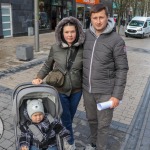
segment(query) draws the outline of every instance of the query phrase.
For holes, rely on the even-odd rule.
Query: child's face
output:
[[[32,122],[35,123],[39,123],[43,120],[44,116],[44,114],[40,112],[35,112],[37,113],[34,113],[31,117]]]

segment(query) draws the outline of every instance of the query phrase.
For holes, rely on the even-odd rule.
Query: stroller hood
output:
[[[30,83],[24,83],[22,84],[17,86],[14,91],[12,96],[13,104],[12,112],[14,121],[15,122],[18,124],[23,118],[22,116],[23,114],[24,109],[26,106],[26,101],[29,99],[37,99],[39,98],[43,100],[43,104],[45,109],[46,109],[46,113],[48,113],[52,115],[52,117],[55,117],[60,118],[60,116],[62,112],[62,108],[59,97],[57,90],[53,87],[46,84],[36,85],[34,85]]]

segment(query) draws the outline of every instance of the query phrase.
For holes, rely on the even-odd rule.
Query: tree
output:
[[[150,16],[150,0],[114,0],[115,6],[116,6],[114,10],[114,13],[118,14],[118,32],[119,34],[120,24],[121,18],[122,18],[126,19],[126,23],[127,23],[133,18],[131,17],[138,16]]]
[[[119,32],[120,26],[121,18],[124,19],[128,17],[126,17],[126,13],[128,9],[129,7],[130,9],[130,0],[114,0],[115,5],[117,6],[115,10],[115,14],[116,12],[118,15],[117,21],[118,19],[117,24],[118,22],[117,26],[118,24],[118,34]]]

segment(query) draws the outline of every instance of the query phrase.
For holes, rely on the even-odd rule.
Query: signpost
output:
[[[35,43],[35,51],[38,52],[39,52],[39,4],[38,6],[39,0],[34,0],[34,27],[35,35],[34,39]]]

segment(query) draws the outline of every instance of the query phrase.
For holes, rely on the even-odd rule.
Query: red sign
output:
[[[93,4],[91,5],[95,4],[99,4],[100,2],[100,0],[76,0],[77,3],[88,4]]]

